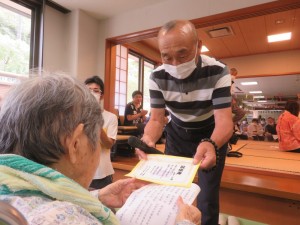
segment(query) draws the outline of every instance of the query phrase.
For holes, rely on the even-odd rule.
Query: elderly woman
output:
[[[87,191],[99,162],[100,148],[100,131],[103,123],[99,104],[87,88],[69,76],[52,74],[51,76],[43,76],[31,78],[23,82],[14,88],[6,98],[0,113],[0,199],[9,203],[18,209],[25,217],[29,224],[120,224],[110,209],[122,206],[131,192],[144,185],[134,179],[128,179],[120,180],[102,189],[92,192]],[[191,206],[186,205],[179,202],[178,224],[185,220],[192,221],[195,215],[199,217],[200,213]],[[188,215],[191,210],[195,212],[193,216]]]

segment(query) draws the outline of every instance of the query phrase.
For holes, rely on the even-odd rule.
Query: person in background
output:
[[[253,118],[255,119],[252,119],[252,123],[249,124],[247,128],[247,130],[248,138],[254,140],[264,141],[264,130],[260,123],[259,122],[257,118]]]
[[[266,125],[264,130],[265,132],[265,136],[268,141],[271,141],[278,140],[273,138],[277,136],[276,126],[274,118],[270,117],[268,117],[267,121],[267,125]]]
[[[119,180],[99,190],[89,192],[88,188],[99,164],[101,147],[100,142],[100,133],[102,129],[103,120],[100,106],[96,99],[82,83],[67,75],[52,73],[48,75],[44,74],[29,78],[11,89],[4,102],[0,114],[0,201],[4,201],[12,205],[23,214],[29,224],[33,225],[60,224],[75,225],[79,224],[92,225],[107,224],[112,225],[120,223],[114,214],[109,208],[117,208],[122,207],[129,195],[135,190],[146,184],[133,178]],[[179,209],[177,213],[177,224],[195,225],[201,214],[197,207],[184,204],[180,197],[177,202]]]
[[[266,124],[267,126],[265,118],[261,118],[260,120],[259,118],[259,123],[260,123],[263,129],[264,131],[265,129]]]
[[[240,126],[240,134],[241,132],[240,136],[240,139],[247,140],[248,138],[247,130],[248,124],[248,123],[247,119],[243,119],[245,120],[242,120],[242,122]]]
[[[244,117],[246,113],[243,109],[238,106],[238,104],[236,96],[234,92],[235,88],[235,80],[237,76],[238,72],[236,68],[232,68],[230,69],[231,79],[231,90],[230,88],[232,98],[232,102],[231,104],[233,116],[233,122],[235,126],[243,117]]]
[[[137,90],[132,93],[132,102],[128,103],[125,108],[124,117],[124,126],[137,126],[138,130],[138,134],[139,136],[143,134],[146,120],[146,114],[149,112],[146,110],[142,109],[142,105],[143,95],[141,91]]]
[[[158,43],[163,64],[154,70],[150,77],[149,83],[151,110],[151,117],[145,128],[144,134],[141,140],[149,146],[154,147],[157,140],[161,137],[164,127],[166,131],[166,141],[165,154],[172,155],[190,157],[194,158],[194,164],[202,163],[198,172],[198,180],[201,191],[198,197],[197,205],[202,213],[201,225],[217,225],[219,214],[219,189],[224,166],[228,140],[232,136],[233,128],[231,105],[231,96],[230,92],[231,78],[226,65],[214,59],[204,55],[199,55],[202,45],[194,26],[191,22],[184,20],[174,20],[163,25],[158,34]],[[171,118],[170,122],[165,126],[165,108],[168,108]],[[141,158],[146,159],[147,155],[137,148],[137,153]]]
[[[278,119],[276,128],[279,142],[279,148],[281,151],[285,151],[296,152],[300,153],[300,128],[299,107],[299,103],[296,101],[288,101],[285,107],[285,111],[280,115]]]
[[[113,182],[113,176],[114,172],[113,167],[111,161],[110,153],[111,149],[115,142],[117,136],[118,128],[118,121],[116,115],[103,109],[101,109],[104,122],[100,135],[100,141],[102,149],[100,156],[100,162],[90,187],[95,189],[99,189],[104,187]],[[94,76],[85,80],[85,84],[90,90],[93,95],[96,99],[99,104],[103,100],[104,90],[104,84],[102,80],[99,76]]]

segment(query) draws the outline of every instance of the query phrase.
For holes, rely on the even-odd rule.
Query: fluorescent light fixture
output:
[[[204,45],[202,45],[201,52],[208,52],[210,50]]]
[[[284,33],[273,35],[269,35],[268,37],[268,41],[269,43],[273,42],[277,42],[286,40],[290,40],[291,38],[291,32],[287,32],[289,33]]]
[[[249,93],[254,94],[261,94],[263,92],[261,91],[249,91]]]
[[[254,100],[255,99],[265,98],[265,96],[253,96]]]
[[[262,103],[266,103],[268,101],[264,100],[260,100],[256,102]]]
[[[251,81],[249,82],[241,82],[241,85],[246,85],[244,86],[249,85],[255,85],[259,84],[255,81]]]

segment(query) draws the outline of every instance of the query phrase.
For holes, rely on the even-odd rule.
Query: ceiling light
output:
[[[259,94],[263,92],[261,91],[249,91],[249,93],[254,94]]]
[[[204,45],[202,45],[201,52],[208,52],[210,50]]]
[[[255,81],[250,81],[252,82],[241,82],[241,85],[246,85],[244,86],[249,85],[255,85],[259,84]]]
[[[265,96],[253,96],[254,100],[255,99],[265,98]]]
[[[291,32],[287,32],[289,33],[284,33],[273,35],[269,35],[268,37],[268,41],[269,43],[274,42],[282,41],[286,40],[290,40],[291,38]]]
[[[266,103],[268,101],[264,100],[260,100],[256,102],[262,103]]]

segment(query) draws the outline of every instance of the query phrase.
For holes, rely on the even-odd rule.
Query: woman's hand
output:
[[[136,180],[135,178],[131,178],[127,179],[122,179],[115,182],[99,190],[99,197],[98,197],[101,202],[108,207],[113,208],[118,208],[124,205],[125,202],[132,192],[137,189],[147,184],[146,182]]]
[[[185,204],[183,201],[182,197],[179,197],[177,201],[178,209],[178,213],[176,219],[176,223],[180,224],[180,221],[182,221],[186,220],[192,222],[193,224],[200,225],[201,219],[201,213],[199,210],[199,209],[192,205]]]

